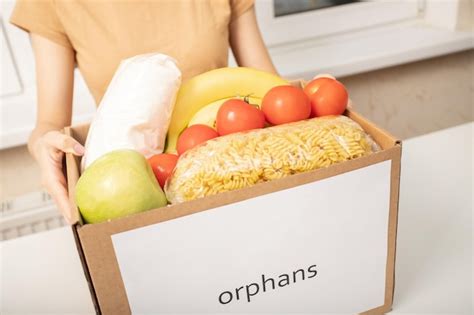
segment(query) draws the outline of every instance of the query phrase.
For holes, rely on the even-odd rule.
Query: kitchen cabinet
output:
[[[0,97],[5,97],[11,95],[16,95],[21,94],[23,89],[20,81],[20,77],[15,63],[12,54],[10,45],[7,39],[5,30],[2,22],[0,25],[0,49],[2,69],[1,72],[2,83],[0,86]]]
[[[11,147],[25,144],[29,135],[35,124],[36,112],[36,89],[34,57],[27,33],[10,24],[9,19],[15,3],[13,0],[1,0],[0,5],[0,39],[1,61],[0,115],[0,150]],[[95,102],[90,94],[84,81],[77,68],[75,74],[73,109],[73,123],[89,122],[95,111]]]

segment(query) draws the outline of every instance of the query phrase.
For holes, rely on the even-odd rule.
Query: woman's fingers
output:
[[[82,155],[85,149],[74,139],[57,131],[50,131],[41,137],[36,146],[36,157],[41,169],[42,175],[42,182],[45,187],[54,200],[59,210],[68,224],[73,224],[72,220],[73,208],[69,203],[66,180],[63,173],[62,167],[64,152],[69,152],[78,155]]]
[[[52,172],[43,179],[43,184],[48,192],[53,198],[59,210],[68,224],[72,224],[72,213],[73,209],[69,202],[67,190],[65,186],[65,180],[63,175],[60,171],[52,170]]]
[[[84,148],[81,144],[71,137],[63,134],[58,131],[47,132],[43,137],[43,141],[47,144],[55,148],[67,153],[71,153],[77,155],[84,155]]]

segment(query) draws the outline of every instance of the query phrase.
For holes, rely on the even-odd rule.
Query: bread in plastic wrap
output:
[[[157,53],[152,53],[136,56],[123,60],[116,71],[110,83],[90,126],[89,132],[85,146],[85,153],[82,159],[81,166],[82,171],[98,158],[107,153],[119,149],[133,149],[148,157],[163,152],[167,132],[176,98],[181,82],[181,73],[174,59],[166,55]]]
[[[205,143],[190,150],[180,157],[173,173],[166,183],[165,191],[168,201],[173,204],[237,189],[299,173],[329,166],[336,163],[357,158],[371,154],[379,149],[378,145],[364,131],[357,123],[345,116],[328,116],[303,121],[240,133],[232,134],[210,140]]]

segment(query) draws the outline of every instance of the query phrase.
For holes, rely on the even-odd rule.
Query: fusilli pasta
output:
[[[329,166],[336,163],[364,156],[378,150],[378,146],[364,131],[358,124],[345,116],[327,116],[268,128],[233,134],[213,139],[201,145],[190,150],[180,157],[173,174],[168,180],[165,188],[166,196],[171,203],[177,203],[216,194],[220,192],[244,188],[258,183],[280,178],[290,175]]]

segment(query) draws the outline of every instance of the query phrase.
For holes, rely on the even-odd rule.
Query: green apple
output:
[[[167,202],[165,195],[159,185],[150,166],[144,156],[137,151],[124,149],[110,152],[104,155],[92,163],[84,172],[77,182],[75,195],[76,203],[84,219],[88,223],[96,223],[137,213],[159,207],[165,206]]]

